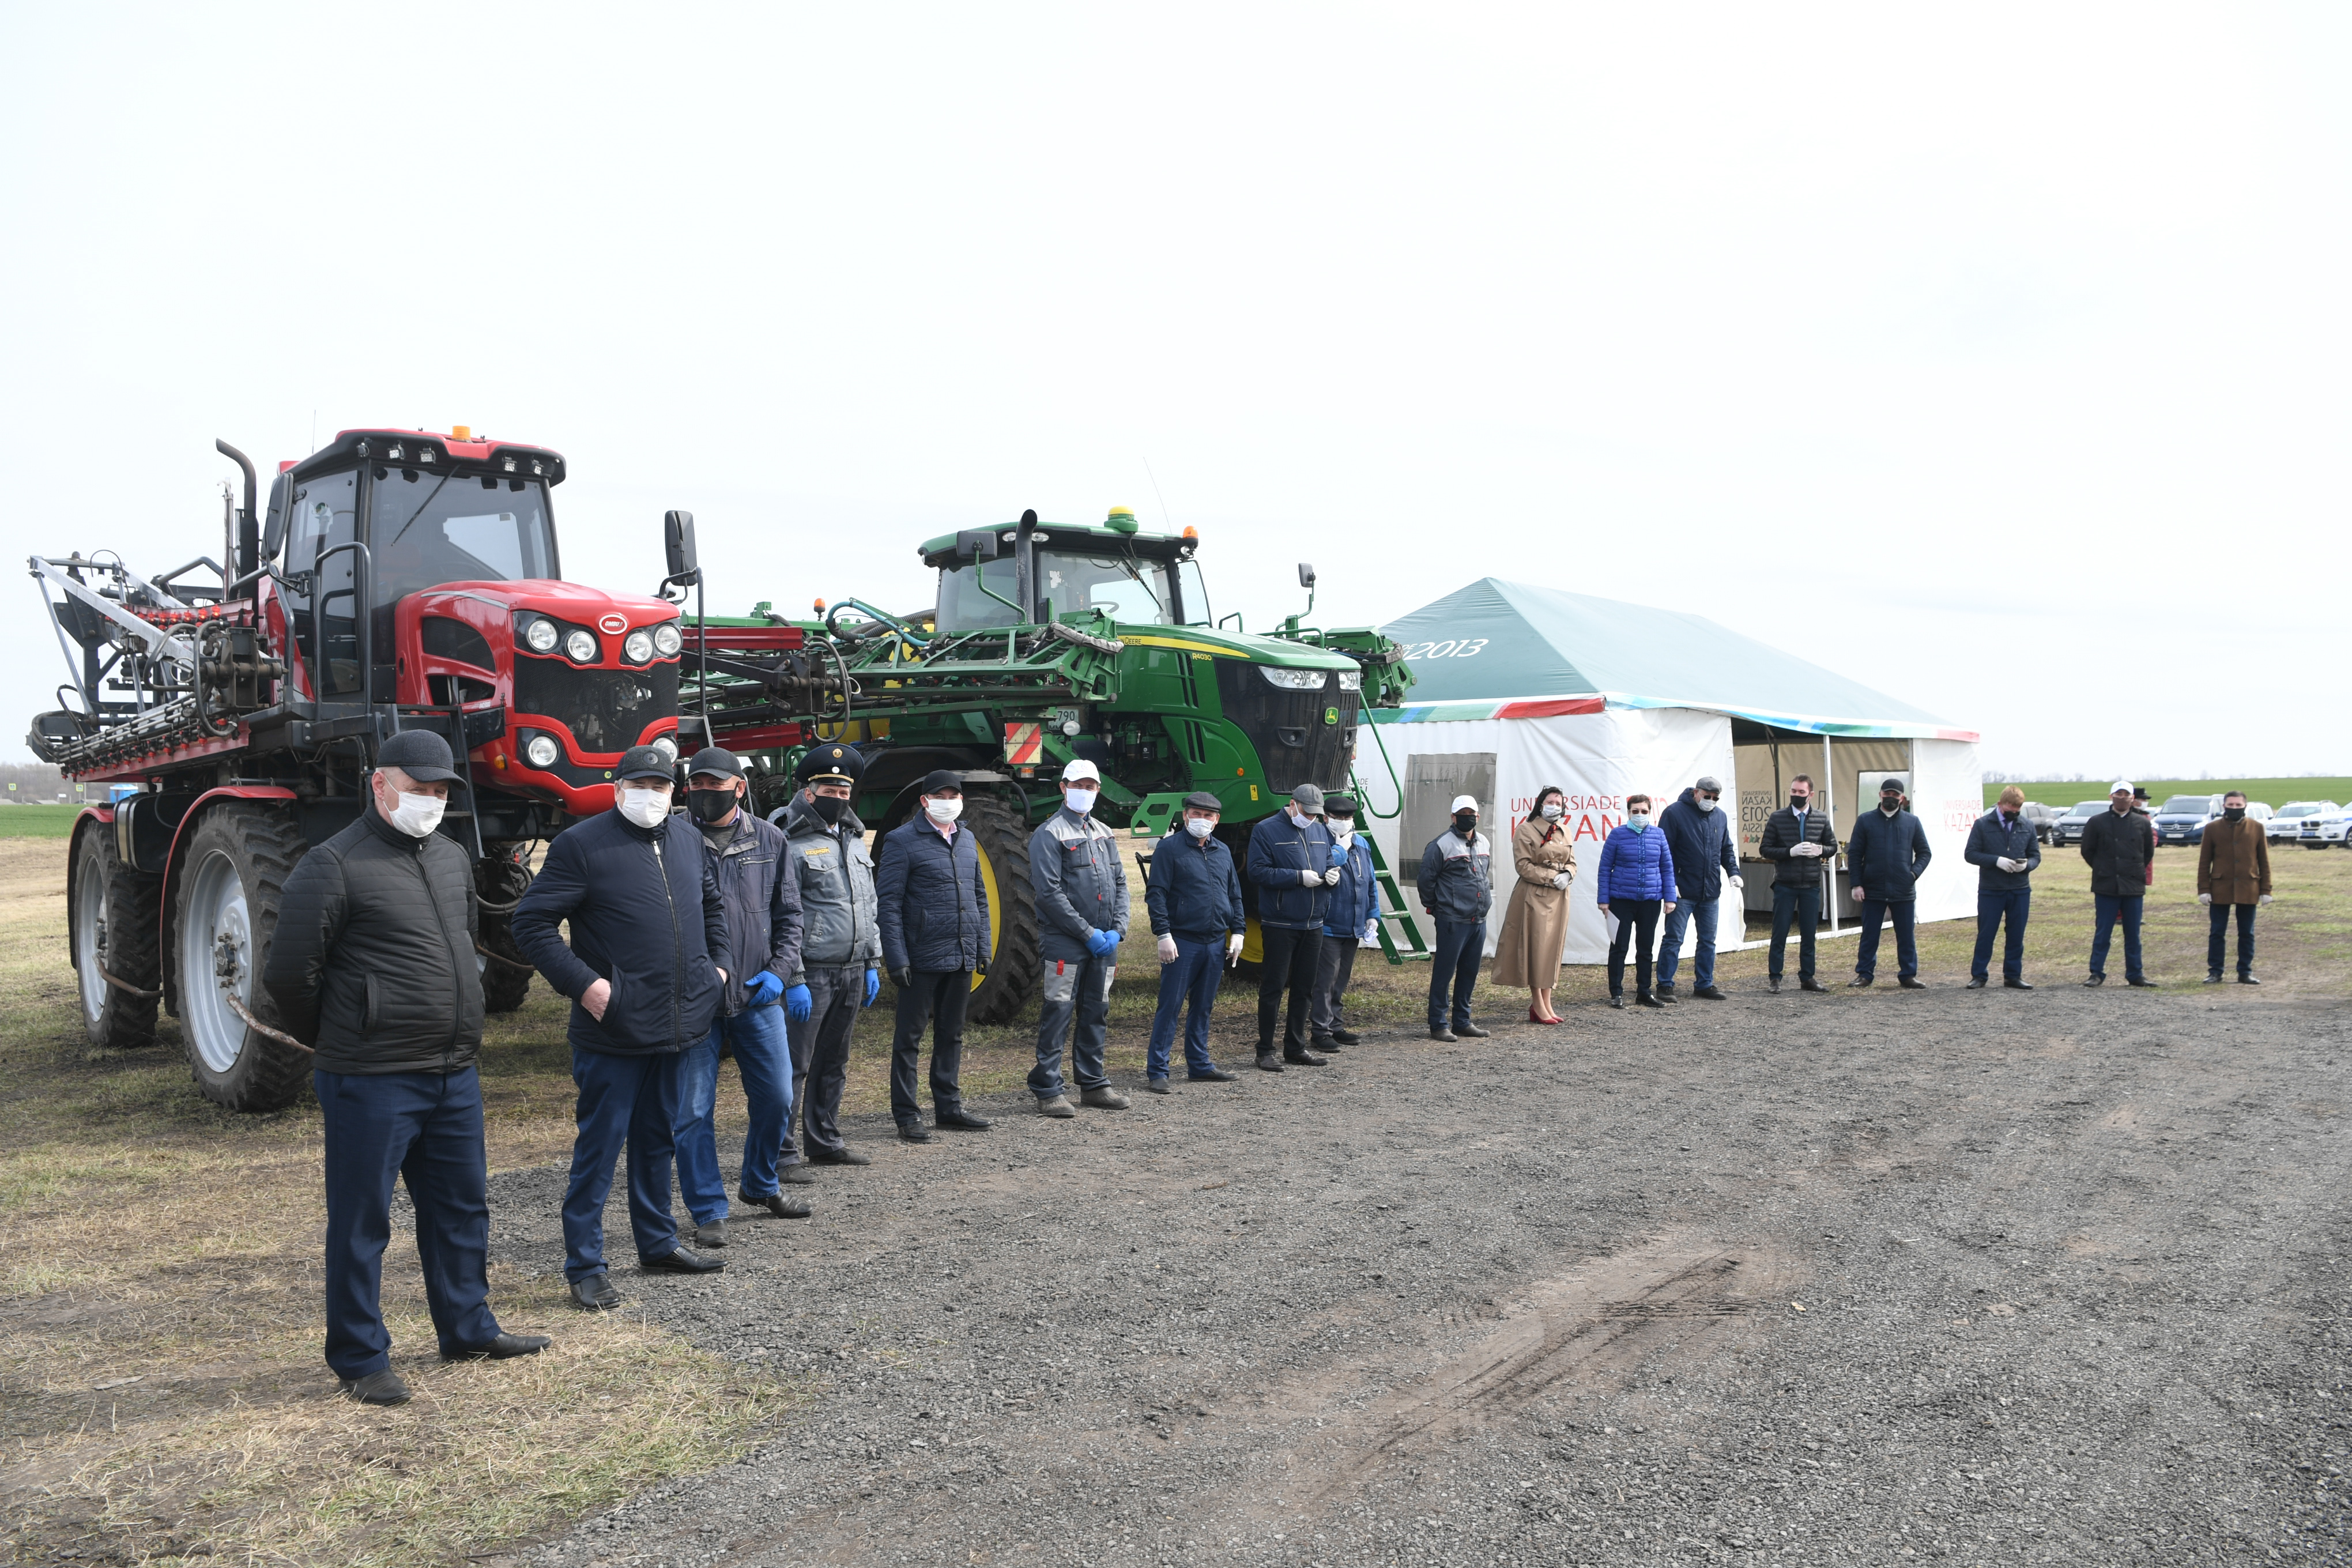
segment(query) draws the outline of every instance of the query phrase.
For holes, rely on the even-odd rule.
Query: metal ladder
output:
[[[1381,907],[1379,915],[1378,935],[1382,952],[1390,963],[1401,965],[1409,958],[1426,959],[1431,953],[1404,902],[1399,884],[1390,870],[1376,839],[1368,833],[1362,835],[1370,852]],[[1401,950],[1391,930],[1392,921],[1409,942],[1409,950]]]

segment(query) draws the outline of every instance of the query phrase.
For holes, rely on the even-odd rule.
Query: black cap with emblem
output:
[[[822,782],[856,784],[862,774],[865,763],[862,754],[853,746],[844,742],[822,742],[809,749],[794,769],[794,781],[803,784]]]
[[[406,730],[386,738],[378,749],[377,764],[398,768],[418,783],[451,782],[458,780],[450,746],[441,735],[426,730]]]

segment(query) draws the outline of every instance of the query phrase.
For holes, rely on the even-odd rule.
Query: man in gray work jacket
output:
[[[786,994],[786,1026],[799,1093],[799,1108],[782,1138],[778,1180],[796,1185],[814,1183],[809,1164],[865,1165],[870,1158],[846,1146],[837,1123],[856,1020],[878,994],[881,945],[876,868],[850,798],[865,766],[861,753],[845,742],[824,742],[810,749],[793,772],[800,789],[779,814],[785,838],[784,863],[796,883],[803,920],[798,966]],[[795,1122],[805,1150],[795,1146]]]
[[[1044,1115],[1060,1118],[1074,1116],[1060,1067],[1064,1037],[1069,1036],[1072,1073],[1081,1089],[1080,1104],[1101,1109],[1126,1110],[1129,1100],[1109,1084],[1104,1069],[1109,991],[1115,975],[1117,952],[1129,921],[1129,896],[1118,840],[1109,828],[1090,816],[1101,784],[1096,764],[1079,758],[1067,764],[1061,776],[1064,806],[1034,832],[1030,843],[1030,867],[1044,970],[1035,1065],[1027,1080]]]

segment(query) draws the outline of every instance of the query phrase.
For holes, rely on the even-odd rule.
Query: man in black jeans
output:
[[[1270,1073],[1282,1071],[1285,1064],[1320,1067],[1328,1059],[1308,1050],[1312,996],[1330,890],[1341,879],[1341,868],[1332,864],[1333,841],[1322,822],[1323,795],[1318,785],[1297,785],[1284,810],[1257,823],[1252,831],[1246,859],[1248,879],[1259,889],[1257,915],[1262,946],[1256,1067]],[[1277,1015],[1284,1015],[1283,1051],[1277,1060],[1274,1044]]]
[[[1847,847],[1852,899],[1861,905],[1862,929],[1859,934],[1854,989],[1873,984],[1882,926],[1891,917],[1896,934],[1899,985],[1906,989],[1926,988],[1917,977],[1918,959],[1915,937],[1916,884],[1933,855],[1918,817],[1905,807],[1905,784],[1892,776],[1882,783],[1878,808],[1857,820]]]
[[[903,1141],[929,1142],[917,1096],[917,1066],[927,1025],[932,1032],[930,1082],[935,1122],[943,1130],[984,1131],[991,1121],[963,1110],[960,1087],[960,1062],[968,1002],[975,973],[985,975],[990,947],[988,902],[972,833],[957,826],[963,806],[962,776],[950,770],[935,770],[922,781],[915,816],[883,838],[877,879],[878,922],[885,962],[898,991],[891,1075],[893,1115]]]
[[[1488,1032],[1470,1022],[1470,999],[1483,955],[1486,919],[1492,908],[1491,843],[1477,828],[1479,810],[1475,797],[1465,794],[1453,800],[1451,826],[1425,847],[1417,875],[1417,889],[1423,908],[1433,921],[1435,937],[1428,1008],[1430,1037],[1450,1043],[1460,1037],[1485,1037]]]
[[[1768,991],[1780,992],[1787,939],[1792,920],[1797,924],[1801,938],[1800,977],[1801,989],[1813,993],[1827,990],[1815,979],[1816,935],[1821,906],[1822,872],[1825,865],[1833,866],[1838,846],[1827,812],[1812,808],[1813,780],[1802,773],[1790,781],[1790,805],[1770,816],[1760,837],[1759,851],[1763,858],[1779,863],[1774,885],[1773,926],[1768,961]]]

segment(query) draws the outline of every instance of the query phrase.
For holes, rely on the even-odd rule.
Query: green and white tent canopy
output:
[[[1841,736],[1978,741],[1977,734],[1769,645],[1741,636],[1701,616],[1486,577],[1382,628],[1403,645],[1416,680],[1402,710],[1373,710],[1376,722],[1408,723],[1598,712],[1610,708],[1676,708],[1712,710],[1783,729]]]

